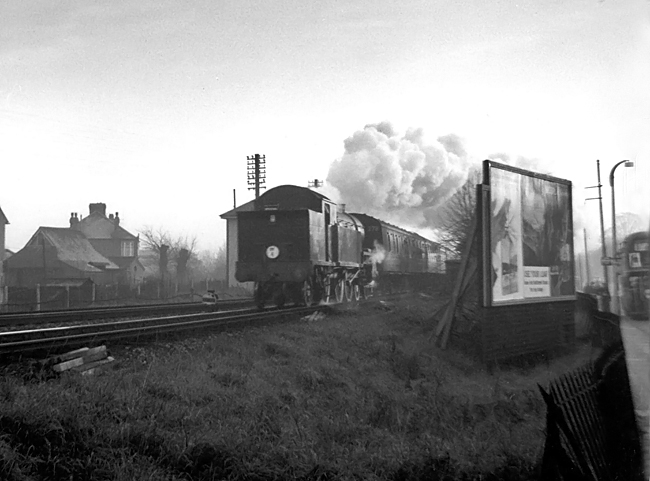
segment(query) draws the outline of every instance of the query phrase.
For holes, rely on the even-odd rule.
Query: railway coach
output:
[[[400,276],[438,272],[444,269],[440,246],[418,235],[388,224],[366,214],[348,214],[326,197],[310,189],[291,185],[284,185],[269,190],[254,201],[253,211],[238,212],[238,257],[235,276],[238,282],[255,282],[255,301],[260,308],[269,300],[273,300],[280,308],[288,301],[310,305],[335,298],[338,302],[357,300],[385,280],[392,286]]]

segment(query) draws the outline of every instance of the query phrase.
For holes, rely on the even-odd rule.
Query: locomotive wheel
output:
[[[326,275],[323,280],[323,302],[327,304],[330,302],[332,295],[332,280],[330,276]]]
[[[358,283],[354,283],[352,286],[352,298],[354,302],[358,302],[360,300],[361,296],[361,291],[360,287]]]
[[[308,307],[312,306],[314,303],[314,292],[312,284],[310,279],[308,279],[303,282],[302,289],[302,299],[305,305]]]
[[[254,302],[258,309],[264,309],[265,305],[265,301],[264,290],[262,283],[256,282],[254,288]]]
[[[342,278],[337,280],[335,287],[335,298],[337,303],[342,303],[344,299],[345,283],[345,279]]]
[[[353,287],[351,283],[351,282],[346,280],[345,282],[344,280],[344,287],[345,301],[347,302],[351,302],[353,298]]]

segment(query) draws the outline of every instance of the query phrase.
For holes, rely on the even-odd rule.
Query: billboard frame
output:
[[[498,307],[512,305],[549,303],[576,300],[574,244],[573,239],[572,186],[571,181],[531,171],[490,160],[483,160],[483,182],[479,186],[477,194],[479,219],[481,236],[481,246],[479,250],[481,271],[480,296],[482,307]],[[493,300],[492,248],[492,207],[491,176],[492,169],[498,169],[506,172],[565,186],[567,193],[568,226],[570,231],[567,241],[569,248],[570,277],[573,283],[573,294],[537,297],[527,297],[499,300]],[[523,245],[523,239],[519,242]]]

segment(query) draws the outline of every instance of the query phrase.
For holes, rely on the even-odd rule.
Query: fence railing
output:
[[[221,292],[228,291],[224,280],[207,279],[181,284],[170,282],[161,282],[157,280],[146,281],[134,287],[118,284],[96,285],[91,282],[73,283],[69,285],[54,284],[44,284],[29,288],[5,286],[3,290],[3,302],[0,306],[0,312],[24,312],[82,308],[105,305],[138,304],[149,302],[170,302],[195,301],[199,300],[201,295],[210,290]]]

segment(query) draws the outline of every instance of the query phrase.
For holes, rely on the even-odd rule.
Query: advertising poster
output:
[[[491,173],[492,184],[491,195],[491,224],[492,274],[493,278],[492,291],[492,299],[496,302],[523,298],[523,284],[524,274],[523,269],[521,199],[520,175],[509,171],[493,169]]]
[[[574,280],[572,256],[573,250],[572,241],[573,237],[571,211],[570,182],[512,168],[507,168],[490,163],[490,247],[492,259],[492,302],[496,304],[507,301],[548,298],[556,298],[574,295]]]

